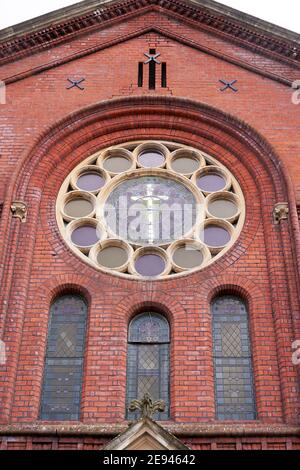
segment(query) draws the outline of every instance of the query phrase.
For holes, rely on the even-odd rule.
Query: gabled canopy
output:
[[[118,436],[106,446],[103,450],[115,450],[117,451],[126,450],[189,450],[190,449],[174,436],[164,429],[150,418],[146,417],[133,424],[124,432]]]

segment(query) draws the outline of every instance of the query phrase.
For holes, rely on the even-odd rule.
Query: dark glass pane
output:
[[[209,246],[214,247],[220,247],[225,245],[229,242],[231,238],[230,234],[225,228],[215,225],[207,225],[203,230],[201,234],[200,235],[201,240],[206,244]]]
[[[80,198],[81,199],[76,199],[72,200],[65,205],[64,211],[68,216],[76,218],[82,217],[86,217],[87,216],[93,212],[93,204],[88,200]]]
[[[72,242],[78,246],[82,247],[86,247],[91,246],[95,244],[99,241],[101,235],[98,230],[97,227],[89,225],[84,225],[77,228],[73,231],[71,236]]]
[[[103,164],[103,166],[106,170],[111,172],[114,173],[121,173],[130,169],[131,165],[131,161],[125,157],[121,156],[119,156],[114,157],[110,157],[105,160]]]
[[[100,175],[96,173],[85,173],[80,176],[77,181],[77,185],[81,190],[90,191],[96,191],[104,186],[105,182],[105,179]]]
[[[156,85],[156,63],[153,61],[152,60],[149,64],[149,89],[155,89]]]
[[[174,159],[172,163],[172,169],[180,173],[187,174],[195,172],[199,167],[200,164],[198,160],[194,158],[187,156],[181,156],[179,157]]]
[[[202,263],[204,258],[202,252],[190,246],[182,246],[177,249],[174,254],[173,257],[174,262],[180,267],[183,268],[194,268],[200,266]]]
[[[144,66],[143,62],[139,62],[138,67],[138,87],[143,87],[143,66]]]
[[[153,419],[160,420],[169,419],[169,326],[167,321],[160,315],[153,313],[145,313],[135,318],[131,323],[129,330],[129,338],[127,364],[127,419],[134,420],[139,418],[139,412],[129,412],[128,407],[133,399],[141,399],[148,392],[153,400],[163,400],[166,404],[166,411],[162,413],[156,413]],[[166,341],[164,343],[158,341]]]
[[[149,149],[141,153],[138,158],[140,164],[145,167],[156,167],[160,166],[165,162],[165,158],[163,154],[157,150],[153,150]]]
[[[199,177],[197,180],[197,184],[200,189],[204,191],[209,192],[219,191],[223,189],[225,189],[224,188],[226,184],[225,180],[221,175],[210,173],[212,174],[207,174]]]
[[[41,410],[41,420],[48,420],[56,421],[67,420],[79,420],[80,415],[81,390],[83,359],[84,353],[87,310],[87,306],[85,302],[81,297],[69,295],[58,298],[51,307],[47,349],[42,393]]]
[[[162,69],[161,80],[161,84],[162,88],[166,88],[167,86],[167,66],[166,62],[163,62],[161,67]]]
[[[156,276],[162,273],[165,269],[165,262],[161,256],[153,254],[147,254],[141,256],[136,260],[135,264],[135,268],[137,272],[141,275],[146,276]]]
[[[76,416],[75,420],[80,420],[81,387],[82,367],[82,359],[73,360],[51,359],[47,359],[45,369],[46,379],[44,385],[41,412],[41,419],[46,420],[72,420],[71,416]]]
[[[197,216],[197,204],[194,194],[183,183],[159,176],[148,175],[130,178],[117,185],[110,194],[105,203],[104,210],[106,223],[116,235],[126,239],[131,243],[143,245],[161,245],[168,244],[177,239],[183,237],[185,233],[192,229],[196,222]],[[136,214],[139,214],[139,229],[135,224]],[[114,207],[117,214],[117,222],[115,212],[110,209]]]
[[[104,248],[104,249],[100,251],[97,257],[98,263],[102,266],[112,269],[113,268],[117,268],[122,266],[126,263],[128,259],[128,255],[125,249],[124,249],[120,247],[112,246],[110,247]]]
[[[143,345],[142,343],[139,349],[138,365],[139,369],[142,369],[146,371],[158,371],[159,369],[159,345],[153,345],[153,347],[149,347],[149,345]]]
[[[214,349],[215,385],[217,418],[224,420],[256,420],[255,402],[253,382],[252,361],[247,309],[243,301],[236,297],[232,296],[224,296],[216,299],[212,305]]]
[[[219,199],[213,201],[209,203],[208,207],[210,214],[211,214],[215,217],[222,218],[228,218],[232,217],[236,214],[238,209],[237,208],[236,204],[232,201],[224,199]]]
[[[151,397],[156,400],[159,399],[159,376],[158,374],[155,376],[139,375],[138,380],[138,392],[137,396],[139,397],[143,397],[146,393],[150,394]]]

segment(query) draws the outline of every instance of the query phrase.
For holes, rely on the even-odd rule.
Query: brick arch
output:
[[[229,292],[233,294],[238,295],[248,302],[264,299],[264,293],[262,289],[254,282],[247,277],[234,275],[225,276],[214,279],[213,284],[211,283],[207,291],[207,300],[210,304],[216,296],[221,295],[225,292]]]
[[[206,375],[207,386],[206,391],[207,395],[214,401],[213,343],[211,309],[211,303],[216,296],[229,292],[239,296],[247,302],[249,314],[249,323],[253,357],[253,362],[257,411],[259,420],[279,420],[282,414],[281,395],[280,385],[278,381],[279,372],[278,363],[278,354],[280,354],[275,341],[275,323],[273,320],[273,313],[270,303],[266,300],[264,292],[259,285],[243,275],[225,274],[207,280],[198,286],[197,292],[193,292],[194,304],[201,323],[201,332],[205,331],[205,340],[200,347],[205,351],[202,361],[206,361],[207,370]],[[264,357],[267,349],[271,351],[275,358],[272,364],[272,373],[270,373],[270,380],[273,383],[272,398],[274,406],[277,410],[277,416],[270,418],[265,407],[265,398],[262,392],[263,388],[263,384],[266,379],[265,375],[261,366],[261,358]],[[270,340],[268,344],[261,341],[266,323],[270,329]],[[214,407],[210,411],[210,418],[214,420],[215,414]]]
[[[28,306],[31,313],[31,321],[37,325],[38,331],[34,347],[36,356],[34,365],[35,373],[31,385],[31,393],[34,398],[31,408],[31,419],[36,420],[38,419],[40,408],[40,398],[42,389],[44,365],[46,351],[49,326],[49,318],[51,306],[55,300],[62,296],[69,294],[82,296],[86,300],[88,309],[87,320],[87,327],[86,342],[88,350],[89,327],[92,301],[89,287],[84,277],[79,275],[67,276],[52,276],[46,281],[41,283],[35,298],[29,299]],[[22,374],[22,367],[19,363],[20,368],[17,375]],[[34,307],[35,303],[39,306],[38,311]]]
[[[80,147],[81,151],[72,166],[93,152],[93,140],[104,136],[107,143],[116,143],[130,136],[138,137],[139,132],[134,127],[134,123],[137,118],[141,119],[141,127],[148,129],[150,135],[159,138],[168,131],[172,130],[172,139],[177,129],[177,140],[184,142],[193,142],[199,135],[204,139],[211,138],[211,152],[216,151],[216,144],[234,154],[245,154],[245,149],[251,149],[260,165],[268,173],[268,182],[277,198],[287,198],[287,190],[291,185],[281,161],[274,153],[272,149],[256,131],[237,119],[213,108],[193,101],[167,97],[149,97],[145,96],[119,99],[102,102],[72,114],[45,131],[36,141],[32,148],[24,154],[17,166],[4,204],[2,221],[3,239],[8,236],[11,223],[10,211],[10,202],[14,199],[26,199],[35,206],[39,206],[45,181],[57,165],[61,165],[68,155]],[[260,188],[261,195],[264,196],[265,177],[257,170],[257,162],[244,158],[242,164],[250,169]],[[291,202],[292,220],[295,221],[293,209],[294,198]],[[289,190],[289,200],[293,197]],[[233,140],[230,144],[229,135]],[[110,141],[107,136],[112,136]],[[4,254],[0,250],[0,256]]]
[[[67,276],[54,276],[49,279],[45,282],[40,285],[40,298],[43,298],[47,302],[51,304],[58,297],[70,293],[80,295],[85,298],[88,304],[91,304],[91,300],[92,300],[89,288],[84,277],[79,275],[76,275],[69,279]]]
[[[130,322],[135,316],[149,309],[153,310],[163,315],[169,321],[171,335],[170,354],[170,411],[172,419],[176,419],[178,407],[178,401],[182,400],[180,395],[180,391],[176,385],[180,379],[176,365],[176,358],[180,349],[181,329],[186,327],[188,320],[188,313],[181,303],[162,289],[160,292],[140,292],[133,295],[127,295],[120,300],[111,318],[112,330],[118,329],[121,333],[123,340],[121,360],[126,371],[127,353],[127,346],[128,330]],[[122,374],[122,392],[119,405],[120,411],[124,410],[126,397],[126,374]]]
[[[40,165],[46,156],[50,157],[49,152],[58,142],[65,141],[59,148],[61,153],[72,150],[71,144],[73,143],[73,148],[78,146],[78,142],[74,145],[74,134],[78,134],[78,130],[89,128],[88,133],[80,136],[82,141],[90,140],[98,134],[97,125],[101,119],[101,129],[105,124],[105,134],[107,130],[106,122],[110,124],[110,134],[121,129],[132,129],[139,112],[143,115],[154,115],[164,111],[164,117],[154,125],[149,118],[145,118],[145,127],[160,129],[164,127],[174,130],[178,127],[183,131],[191,133],[190,122],[202,123],[203,127],[198,129],[197,134],[208,134],[207,124],[211,126],[210,132],[216,141],[224,142],[224,148],[231,148],[228,136],[232,137],[236,140],[252,149],[255,153],[257,158],[273,177],[278,176],[282,179],[280,186],[285,187],[290,184],[284,166],[279,157],[265,139],[254,129],[239,119],[207,105],[190,100],[172,97],[161,97],[146,96],[115,99],[101,102],[69,115],[65,118],[50,127],[37,137],[29,151],[24,152],[17,166],[12,179],[10,194],[15,194],[21,197],[25,194],[29,180],[37,163]],[[220,130],[226,133],[227,139],[222,140]],[[94,125],[93,131],[89,130]],[[215,133],[211,132],[214,127]]]
[[[70,294],[82,296],[87,303],[89,312],[90,311],[92,302],[92,297],[88,286],[84,277],[78,275],[67,278],[67,276],[53,276],[46,281],[40,284],[39,289],[34,299],[30,299],[28,302],[29,306],[36,304],[39,305],[39,311],[38,315],[39,319],[41,345],[36,348],[40,347],[38,354],[39,357],[43,357],[47,336],[47,330],[50,308],[54,301],[61,296]]]
[[[43,194],[44,183],[55,168],[68,161],[71,169],[100,145],[118,143],[128,138],[137,138],[145,135],[144,128],[152,138],[163,138],[169,132],[169,138],[185,143],[189,142],[197,144],[202,140],[212,155],[222,147],[225,158],[226,152],[231,152],[250,173],[258,186],[261,197],[265,199],[265,185],[268,184],[273,194],[273,202],[288,199],[291,205],[291,219],[293,226],[293,239],[295,246],[295,252],[300,265],[300,237],[295,229],[299,227],[291,182],[283,164],[266,141],[253,129],[243,122],[211,107],[190,100],[170,97],[153,97],[146,96],[111,100],[102,102],[70,115],[45,131],[35,142],[32,148],[24,154],[17,166],[4,204],[2,220],[3,239],[6,242],[11,234],[9,229],[14,227],[9,212],[12,199],[26,199],[36,210],[34,215],[32,210],[28,217],[37,217]],[[140,122],[141,132],[134,126],[137,118]],[[5,257],[4,242],[0,256]],[[74,159],[67,158],[71,153],[75,155]],[[269,217],[269,213],[265,212],[265,217]],[[15,230],[18,237],[18,226]],[[30,227],[29,219],[26,227]],[[7,257],[3,264],[8,263]],[[3,282],[4,287],[9,282]]]
[[[27,190],[29,181],[37,165],[41,165],[45,159],[51,160],[50,152],[58,142],[65,142],[59,145],[59,150],[62,155],[79,146],[78,142],[74,143],[74,136],[81,129],[90,129],[86,134],[79,136],[82,142],[93,139],[95,135],[100,134],[97,124],[101,120],[101,127],[106,134],[107,128],[106,123],[110,124],[108,133],[118,132],[122,129],[133,129],[139,112],[143,115],[149,114],[144,123],[146,128],[168,128],[173,131],[178,128],[191,134],[190,122],[198,123],[197,134],[209,134],[207,124],[215,141],[223,142],[225,148],[231,148],[229,136],[252,149],[255,153],[257,159],[268,171],[277,187],[277,191],[282,194],[286,193],[286,188],[291,185],[290,179],[280,158],[264,138],[254,129],[239,119],[207,105],[187,99],[163,96],[159,97],[150,96],[115,99],[100,102],[76,112],[72,113],[47,129],[40,135],[36,137],[30,149],[24,152],[16,167],[6,199],[11,200],[13,196],[24,197]],[[150,115],[160,114],[163,109],[163,117],[156,121],[156,125],[151,122]],[[220,130],[226,133],[226,138],[221,138]],[[278,176],[281,182],[278,186]],[[119,121],[115,121],[116,117]]]
[[[125,319],[127,326],[134,316],[150,308],[156,310],[166,316],[170,324],[179,318],[186,319],[187,317],[187,313],[180,303],[163,291],[160,291],[149,296],[148,292],[142,293],[138,293],[134,295],[129,295],[123,298],[116,309],[115,313]]]
[[[278,331],[278,347],[283,354],[279,354],[282,374],[282,385],[285,390],[285,416],[291,418],[295,408],[288,398],[290,393],[284,383],[289,376],[288,355],[289,336],[284,337],[280,331],[286,327],[291,332],[291,316],[289,312],[298,311],[299,304],[293,277],[297,278],[296,269],[291,276],[291,269],[287,270],[284,259],[277,258],[279,253],[292,263],[292,248],[299,262],[299,228],[291,182],[283,164],[266,141],[256,131],[237,119],[221,111],[191,100],[169,97],[142,96],[111,100],[96,104],[70,115],[47,130],[37,138],[33,147],[22,158],[16,168],[5,202],[1,224],[4,242],[0,254],[0,260],[4,268],[2,300],[11,299],[4,307],[9,322],[15,322],[18,335],[11,348],[12,357],[18,357],[21,341],[21,335],[35,244],[37,220],[47,220],[48,212],[52,216],[49,195],[76,164],[100,147],[147,136],[154,139],[168,139],[201,147],[227,165],[232,156],[236,164],[235,171],[241,171],[242,184],[255,186],[263,204],[260,210],[254,207],[253,214],[256,221],[262,216],[275,317]],[[52,247],[59,254],[76,270],[80,269],[81,275],[89,277],[88,283],[94,284],[92,277],[96,277],[102,286],[116,285],[117,281],[108,276],[96,275],[91,276],[90,268],[73,260],[57,238]],[[287,199],[290,203],[292,231],[284,224],[276,230],[272,225],[271,212],[275,202]],[[28,221],[24,226],[10,216],[10,202],[14,199],[25,200],[29,205]],[[216,263],[214,274],[220,278],[221,270],[231,265],[243,251],[243,245],[222,258],[223,267]],[[193,297],[199,288],[199,283],[204,281],[208,269],[201,274],[182,278],[182,285],[193,290]],[[5,415],[10,416],[11,394],[16,375],[16,362],[12,361],[8,376],[10,385],[7,389]],[[133,286],[143,295],[143,283],[124,280],[121,287],[125,290]],[[172,288],[172,282],[162,281],[161,289],[167,291]],[[26,242],[26,251],[19,259],[17,250]],[[15,240],[10,251],[4,249],[11,237]],[[288,279],[294,285],[286,291],[283,284]],[[53,217],[47,235],[55,231]],[[249,244],[253,236],[245,233],[245,242]],[[284,241],[291,239],[293,244],[291,249]],[[11,260],[15,260],[14,269],[8,269]],[[284,302],[285,310],[279,304]],[[291,389],[295,384],[290,380]]]

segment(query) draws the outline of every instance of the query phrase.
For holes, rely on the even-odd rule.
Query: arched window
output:
[[[133,319],[129,327],[128,344],[127,370],[127,419],[136,420],[139,415],[128,411],[128,407],[133,399],[141,399],[147,392],[153,400],[163,400],[166,405],[166,410],[162,413],[156,413],[153,419],[160,420],[165,420],[169,418],[169,354],[170,332],[169,325],[166,319],[157,313],[148,312],[137,316]]]
[[[252,420],[256,419],[253,379],[252,364],[252,359],[247,310],[245,303],[239,298],[235,296],[220,296],[213,301],[212,306],[214,350],[215,386],[216,408],[216,415],[218,420]]]
[[[65,295],[56,299],[52,305],[50,311],[50,321],[49,325],[47,349],[45,362],[44,379],[42,393],[40,419],[45,420],[53,420],[58,421],[67,420],[71,421],[80,419],[81,390],[85,344],[87,313],[87,305],[84,299],[77,295]]]

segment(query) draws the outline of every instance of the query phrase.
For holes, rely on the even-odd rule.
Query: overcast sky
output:
[[[300,33],[300,0],[284,0],[284,2],[269,0],[225,0],[220,2],[231,7],[268,21],[296,32]],[[1,9],[0,20],[0,29],[10,26],[60,8],[77,3],[76,0],[69,1],[67,0],[42,0],[40,3],[35,0],[7,0]]]

